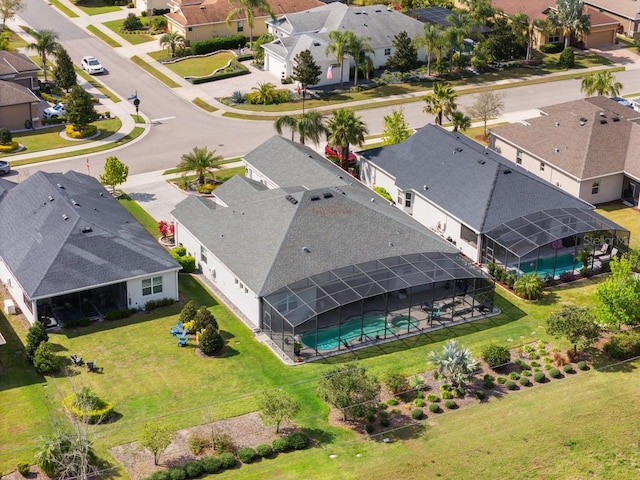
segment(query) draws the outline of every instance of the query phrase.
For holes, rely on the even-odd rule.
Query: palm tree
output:
[[[217,163],[223,160],[223,157],[215,154],[216,150],[210,151],[206,147],[194,147],[192,152],[182,155],[182,160],[178,167],[184,170],[194,171],[198,177],[198,181],[199,185],[205,185],[205,174],[213,169],[218,167]]]
[[[252,41],[253,35],[253,30],[255,18],[255,11],[259,11],[271,16],[272,20],[276,18],[267,0],[229,0],[229,4],[232,5],[235,3],[241,5],[232,9],[228,14],[226,18],[226,23],[229,27],[234,18],[246,19],[247,24],[249,28],[249,33],[250,49],[253,50],[253,45]]]
[[[32,31],[31,35],[35,38],[36,42],[27,45],[27,48],[38,52],[44,73],[44,80],[47,81],[47,70],[46,66],[48,58],[48,55],[54,55],[60,45],[57,41],[58,37],[57,33],[51,30],[42,30],[40,31]]]
[[[310,139],[316,144],[319,144],[321,135],[327,133],[322,114],[316,110],[310,110],[298,116],[294,116],[284,115],[279,117],[274,123],[274,127],[280,136],[285,127],[291,129],[291,140],[294,141],[294,134],[298,133],[300,139],[300,143],[304,145],[306,140]]]
[[[471,118],[466,115],[463,112],[455,110],[457,111],[452,112],[448,119],[452,122],[453,126],[453,131],[458,132],[459,130],[464,131],[471,127]]]
[[[360,146],[364,143],[364,136],[368,133],[368,129],[361,117],[355,115],[352,110],[342,109],[334,110],[332,117],[328,121],[326,125],[328,132],[328,142],[338,148],[339,146],[341,155],[340,162],[340,167],[348,171],[349,146],[353,144]]]
[[[584,77],[581,84],[581,91],[585,93],[588,96],[598,95],[617,96],[619,95],[620,91],[623,87],[621,83],[617,81],[610,71],[602,71],[589,74]]]
[[[160,44],[163,48],[167,48],[170,52],[172,58],[175,57],[175,53],[177,48],[183,46],[185,41],[183,36],[176,32],[167,32],[159,40]]]
[[[590,16],[584,12],[584,4],[582,0],[556,0],[556,9],[551,9],[548,16],[549,21],[557,28],[561,30],[564,37],[564,47],[569,48],[571,38],[574,34],[579,38],[590,31]]]
[[[460,71],[462,66],[462,56],[464,39],[470,35],[470,27],[471,19],[468,14],[451,14],[446,17],[449,26],[445,32],[454,48],[458,50],[458,71]]]
[[[327,55],[331,53],[335,56],[340,68],[340,86],[343,87],[343,73],[344,57],[347,52],[348,54],[348,47],[355,35],[350,31],[343,31],[335,30],[329,32],[328,35],[330,42],[327,46],[325,52]]]
[[[443,347],[441,352],[434,351],[430,353],[429,358],[430,362],[436,367],[437,377],[442,378],[445,383],[450,383],[458,387],[464,387],[466,382],[472,379],[478,368],[478,362],[473,358],[470,349],[459,347],[455,340],[449,340]]]
[[[427,76],[431,76],[431,59],[433,54],[439,57],[441,50],[443,30],[438,26],[436,24],[426,23],[423,28],[423,33],[415,41],[417,47],[424,47],[427,60]]]
[[[543,286],[543,280],[536,272],[532,272],[519,277],[514,284],[514,291],[523,298],[530,300],[538,300],[542,294]]]
[[[269,82],[264,82],[262,83],[258,83],[258,87],[253,87],[251,92],[247,95],[249,102],[255,104],[261,104],[268,105],[274,102],[277,95],[276,89],[275,85]]]
[[[443,116],[449,117],[456,109],[455,99],[457,95],[453,88],[450,85],[442,83],[435,83],[434,85],[433,92],[424,97],[424,99],[427,105],[422,109],[426,113],[436,114],[435,123],[442,126]]]
[[[374,51],[369,42],[367,37],[359,37],[353,34],[349,39],[346,51],[353,57],[355,63],[354,82],[354,86],[357,85],[359,67],[367,53],[373,54]]]

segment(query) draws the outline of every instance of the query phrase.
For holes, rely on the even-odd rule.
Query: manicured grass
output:
[[[123,207],[155,238],[160,238],[160,233],[158,229],[158,222],[145,211],[140,205],[140,204],[133,200],[126,194],[122,193],[118,200]]]
[[[612,63],[609,59],[592,53],[575,53],[575,64],[573,69],[581,69],[602,66],[611,65]],[[555,54],[545,54],[543,62],[543,68],[551,72],[554,71],[561,71],[566,70],[558,65],[558,63],[561,53]]]
[[[75,6],[79,8],[85,13],[90,16],[113,12],[122,10],[122,7],[112,5],[108,5],[102,0],[84,0]]]
[[[619,202],[612,202],[605,204],[599,205],[595,212],[597,212],[622,226],[626,228],[631,232],[630,241],[630,246],[635,249],[640,248],[640,213],[637,208],[628,207]]]
[[[70,18],[77,18],[80,16],[79,15],[67,7],[58,0],[49,0],[49,3],[56,7],[61,12]]]
[[[171,58],[170,53],[167,49],[162,49],[164,50],[160,50],[152,52],[147,53],[150,57],[159,62],[172,59]]]
[[[27,46],[27,42],[20,37],[19,35],[14,32],[10,31],[11,34],[9,43],[8,48],[9,51],[17,51],[18,48],[23,48]]]
[[[171,88],[176,88],[181,86],[176,82],[167,76],[150,65],[138,56],[134,56],[130,58],[134,63],[165,84],[166,85]]]
[[[223,182],[235,175],[245,176],[245,167],[221,168],[217,170],[213,170],[207,175],[213,176],[218,182]],[[187,174],[183,177],[174,178],[167,180],[171,183],[177,184],[181,184],[185,179],[190,182],[196,179],[197,175],[195,174],[189,174],[189,172],[184,172]],[[218,165],[222,165],[229,162],[222,162]],[[179,169],[175,169],[176,173],[180,171]],[[163,173],[167,175],[167,172]]]
[[[169,63],[163,64],[168,68],[175,73],[183,77],[191,76],[192,77],[201,77],[213,74],[214,71],[227,65],[229,61],[236,57],[231,53],[227,52],[224,52],[204,57],[194,58],[183,60],[173,63]]]
[[[97,80],[91,75],[86,72],[80,68],[74,65],[74,69],[76,72],[76,74],[80,76],[86,81],[108,98],[115,103],[122,101],[122,99],[116,95],[107,88],[102,83]]]
[[[122,38],[131,44],[135,45],[144,43],[156,40],[152,35],[144,33],[126,33],[121,31],[124,19],[117,20],[105,22],[102,24],[117,34]]]
[[[218,165],[222,167],[220,168],[224,168],[223,166],[227,164],[238,162],[242,160],[242,158],[240,157],[235,157],[233,158],[225,159],[221,161],[216,163]],[[180,168],[174,168],[163,171],[163,175],[170,175],[180,173],[184,171]]]
[[[204,110],[208,112],[214,112],[218,110],[218,109],[209,104],[197,96],[196,98],[192,100],[192,103]]]
[[[109,36],[93,25],[89,25],[85,28],[96,36],[103,41],[113,48],[117,48],[123,46]]]

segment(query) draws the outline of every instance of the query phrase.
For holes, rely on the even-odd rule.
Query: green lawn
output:
[[[20,37],[19,35],[14,32],[9,32],[11,33],[10,42],[9,40],[8,50],[11,51],[17,51],[18,48],[22,48],[27,46],[27,42]]]
[[[156,69],[150,65],[138,56],[134,56],[130,58],[134,63],[162,82],[166,85],[171,88],[176,88],[181,86],[166,75]]]
[[[597,212],[613,221],[626,228],[631,232],[630,241],[630,246],[635,249],[640,249],[640,213],[637,208],[624,206],[620,201],[599,205],[596,210]]]
[[[119,20],[109,21],[102,24],[117,34],[125,40],[131,44],[135,45],[152,41],[156,40],[152,35],[145,33],[126,33],[121,30],[124,20],[123,18]]]
[[[94,78],[94,77],[80,68],[74,65],[74,69],[77,75],[81,76],[84,80],[91,84],[96,89],[115,103],[122,101],[122,99],[116,95],[104,86],[105,85]]]
[[[86,14],[90,16],[119,11],[122,10],[123,7],[112,5],[108,5],[102,0],[84,0],[75,5],[79,8]]]
[[[158,229],[158,222],[152,217],[135,201],[131,199],[128,195],[123,193],[119,198],[119,202],[150,234],[156,238],[160,238],[160,233]]]
[[[208,112],[214,112],[218,110],[217,108],[209,104],[200,98],[196,96],[192,101],[195,105],[204,110]]]
[[[224,52],[204,57],[187,59],[174,63],[168,63],[164,65],[177,74],[183,77],[189,76],[196,77],[201,77],[211,75],[214,71],[227,65],[227,63],[236,56],[231,53],[227,52]]]
[[[109,36],[104,33],[99,29],[93,25],[87,25],[86,29],[92,33],[113,48],[117,48],[123,46],[120,44]]]
[[[60,2],[59,0],[49,0],[49,3],[54,6],[64,14],[68,16],[70,18],[77,18],[80,16],[79,15]]]

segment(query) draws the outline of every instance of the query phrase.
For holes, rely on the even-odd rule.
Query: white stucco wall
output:
[[[30,310],[25,303],[22,289],[20,285],[1,259],[0,260],[0,280],[7,289],[13,300],[15,305],[32,325],[35,321],[35,313]]]
[[[258,170],[256,168],[249,164],[243,158],[243,162],[245,167],[245,178],[246,178],[262,183],[270,189],[274,189],[279,188],[277,184],[265,176]]]
[[[177,301],[179,299],[178,288],[178,276],[177,271],[172,271],[159,274],[147,275],[128,280],[126,284],[128,299],[128,304],[129,308],[134,308],[143,309],[148,301],[153,300],[160,300],[166,298],[171,298]],[[157,277],[162,277],[162,291],[158,293],[152,293],[149,295],[143,295],[143,288],[142,284],[143,280],[156,278]]]
[[[579,190],[579,197],[584,200],[592,204],[598,204],[618,200],[620,199],[622,195],[624,175],[622,172],[617,174],[611,175],[594,179],[584,180],[581,184]],[[598,194],[592,194],[593,185],[595,181],[599,182]]]

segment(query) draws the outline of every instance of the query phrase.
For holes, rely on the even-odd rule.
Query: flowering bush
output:
[[[173,236],[174,234],[175,227],[173,223],[169,223],[163,220],[161,220],[158,224],[158,229],[162,236],[165,237],[169,236]]]

